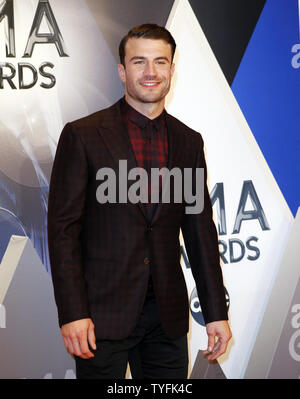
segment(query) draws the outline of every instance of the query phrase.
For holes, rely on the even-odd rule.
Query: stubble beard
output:
[[[165,80],[161,80],[159,84],[163,86],[162,88],[159,92],[155,93],[156,92],[151,93],[149,89],[146,88],[145,90],[149,90],[149,93],[145,94],[142,93],[143,89],[142,86],[140,86],[140,82],[137,82],[132,91],[131,87],[127,87],[127,92],[129,96],[136,100],[146,104],[149,103],[158,103],[164,100],[170,89],[170,80],[167,84]],[[141,91],[135,88],[137,87],[141,87]]]

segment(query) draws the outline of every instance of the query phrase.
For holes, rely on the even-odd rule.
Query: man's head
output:
[[[119,52],[120,62],[125,68],[125,54],[127,41],[130,39],[138,39],[140,38],[158,40],[163,40],[171,46],[171,61],[173,61],[174,55],[176,48],[176,43],[173,37],[169,31],[163,27],[159,26],[155,24],[145,24],[134,27],[130,30],[123,38],[120,43],[119,48]]]
[[[120,57],[120,64],[118,64],[118,69],[120,78],[125,85],[125,97],[128,103],[141,112],[145,114],[150,114],[154,116],[162,110],[164,106],[165,97],[169,91],[171,81],[174,71],[173,59],[176,46],[174,39],[166,29],[153,24],[146,24],[133,28],[122,40],[119,47]]]

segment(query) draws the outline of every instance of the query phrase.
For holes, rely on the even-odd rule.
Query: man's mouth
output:
[[[147,82],[142,82],[141,85],[145,87],[154,87],[160,84],[160,82],[155,82],[157,81],[153,82],[151,82],[145,81]]]

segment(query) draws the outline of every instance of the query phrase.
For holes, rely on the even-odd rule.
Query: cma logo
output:
[[[262,231],[270,230],[269,224],[266,217],[253,183],[250,179],[243,182],[243,184],[239,202],[231,235],[236,235],[240,233],[242,223],[252,220],[257,220]],[[260,255],[260,251],[256,244],[258,241],[258,237],[252,235],[243,242],[240,238],[219,239],[220,255],[224,264],[231,263],[235,263],[241,261],[247,253],[247,259],[253,261],[257,260]],[[217,183],[213,189],[210,195],[212,203],[216,208],[217,223],[218,231],[220,237],[227,235],[227,225],[225,204],[224,187],[224,183]],[[246,210],[246,204],[250,201],[253,209],[249,210]]]
[[[190,305],[191,313],[195,321],[202,326],[205,326],[205,322],[203,316],[197,292],[196,287],[195,287],[192,292],[190,298]],[[224,286],[227,311],[228,311],[230,304],[230,300],[229,295],[225,287]]]
[[[28,58],[32,57],[33,52],[37,44],[55,44],[57,50],[60,57],[68,57],[64,41],[52,9],[48,0],[39,0],[22,58]],[[49,89],[55,86],[56,79],[52,72],[55,65],[51,62],[46,61],[37,67],[27,62],[21,62],[14,64],[11,62],[0,63],[0,89],[10,86],[11,89],[29,89],[36,85],[40,74],[44,79],[40,84],[41,88]],[[7,58],[16,58],[16,39],[14,8],[14,0],[5,0],[0,6],[0,24],[5,24],[6,54]],[[41,32],[41,25],[44,20],[48,25],[49,33]]]
[[[224,183],[217,183],[210,194],[211,201],[214,208],[217,219],[217,225],[219,237],[219,249],[221,258],[224,264],[240,262],[246,255],[248,260],[254,261],[258,259],[260,255],[260,251],[257,245],[258,239],[255,235],[252,235],[243,241],[237,237],[226,239],[222,237],[227,235],[227,224],[225,202],[224,187]],[[243,184],[239,202],[231,235],[238,235],[240,232],[242,224],[252,220],[256,220],[262,231],[270,230],[269,224],[266,217],[253,183],[250,179],[243,182]],[[188,257],[183,246],[181,246],[181,251],[186,267],[190,268]],[[249,201],[251,201],[253,210],[246,210],[246,206]]]

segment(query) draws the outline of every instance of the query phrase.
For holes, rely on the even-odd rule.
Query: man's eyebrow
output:
[[[133,56],[129,61],[137,60],[144,59],[147,57],[139,56]]]
[[[144,60],[148,57],[140,56],[133,56],[129,61],[142,60]],[[160,56],[158,57],[157,57],[153,60],[165,60],[169,62],[171,61],[166,57],[164,56]]]
[[[165,60],[169,62],[171,61],[167,58],[169,57],[161,56],[154,59],[157,60]]]

